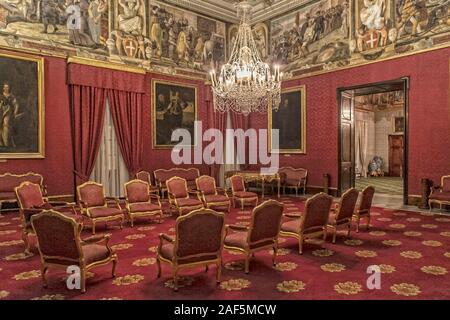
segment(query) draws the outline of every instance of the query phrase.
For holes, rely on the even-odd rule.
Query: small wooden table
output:
[[[277,185],[278,194],[278,198],[280,198],[280,177],[278,173],[270,174],[261,173],[260,171],[243,170],[241,171],[234,170],[230,171],[225,171],[225,179],[227,179],[234,175],[239,175],[243,178],[245,183],[252,182],[261,182],[262,189],[262,193],[261,198],[264,199],[265,183],[270,183],[276,181]]]

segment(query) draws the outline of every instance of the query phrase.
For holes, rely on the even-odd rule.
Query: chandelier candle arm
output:
[[[243,1],[237,4],[237,13],[241,20],[235,42],[228,62],[222,66],[219,77],[218,78],[214,69],[210,73],[214,101],[213,105],[215,110],[221,112],[232,111],[246,115],[252,112],[266,112],[269,106],[277,110],[281,99],[281,83],[280,66],[274,66],[272,74],[270,66],[261,60],[260,55],[255,43],[251,27],[249,23],[251,15],[251,6],[247,1]]]

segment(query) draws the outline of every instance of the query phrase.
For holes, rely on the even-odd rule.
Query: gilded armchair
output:
[[[291,220],[282,223],[280,233],[281,236],[293,237],[299,240],[299,253],[302,254],[303,250],[303,244],[306,239],[321,237],[326,241],[327,233],[327,225],[332,202],[332,197],[324,193],[319,193],[310,198],[306,201],[304,213],[300,215],[292,214],[285,214],[285,216]]]
[[[202,200],[206,208],[211,208],[215,209],[222,208],[226,207],[228,212],[230,212],[231,206],[231,202],[225,190],[221,188],[216,188],[216,183],[214,178],[209,176],[204,175],[196,179],[197,190],[200,194]],[[218,193],[221,192],[221,194]]]
[[[112,275],[114,278],[117,260],[117,256],[108,244],[110,237],[109,235],[102,235],[92,236],[86,239],[82,240],[80,236],[83,226],[72,218],[53,210],[48,210],[31,217],[31,223],[38,240],[38,245],[41,262],[41,274],[44,284],[44,288],[48,286],[46,275],[49,267],[61,268],[65,270],[70,266],[74,265],[80,267],[80,286],[81,292],[86,292],[86,275],[87,271],[95,267],[108,264],[113,262]]]
[[[428,201],[430,212],[432,209],[432,204],[434,203],[439,204],[441,211],[443,205],[450,205],[450,175],[446,175],[441,177],[441,184],[438,186],[433,186],[431,189],[431,193],[429,197],[429,201]]]
[[[361,199],[359,205],[355,211],[354,216],[355,221],[356,219],[356,231],[359,232],[359,227],[361,218],[366,217],[367,217],[367,223],[366,227],[368,231],[370,224],[370,212],[372,204],[373,197],[375,192],[375,188],[372,186],[366,186],[361,193]]]
[[[132,228],[134,225],[134,219],[138,217],[158,216],[158,222],[161,223],[162,213],[162,209],[160,201],[159,196],[151,192],[149,184],[142,180],[137,179],[126,182],[124,186],[125,194],[126,210]]]
[[[15,188],[16,197],[19,207],[19,211],[22,228],[22,239],[25,245],[25,252],[29,252],[30,248],[29,237],[30,234],[34,234],[30,220],[32,216],[45,210],[53,209],[62,211],[66,214],[75,216],[76,212],[73,203],[49,201],[43,194],[41,185],[26,181]]]
[[[199,209],[177,218],[175,229],[175,239],[165,234],[160,234],[160,242],[157,251],[157,255],[158,279],[161,275],[161,262],[167,263],[171,266],[173,273],[174,290],[178,291],[178,272],[181,268],[205,266],[208,271],[208,265],[212,264],[216,264],[216,282],[220,283],[222,263],[222,253],[224,233],[224,214],[208,209]]]
[[[234,175],[229,178],[231,186],[232,192],[233,203],[233,207],[235,207],[235,204],[236,200],[240,202],[241,206],[241,209],[244,210],[244,205],[247,203],[254,203],[255,207],[258,203],[258,196],[256,193],[252,192],[246,191],[246,189],[243,177],[239,175]]]
[[[198,191],[188,190],[187,184],[185,179],[178,177],[173,177],[165,182],[166,183],[170,207],[176,209],[179,215],[185,214],[193,210],[200,209],[204,207],[203,202],[199,198]],[[191,195],[195,197],[193,199]]]
[[[347,239],[350,235],[351,231],[352,220],[359,194],[359,191],[354,188],[350,188],[343,194],[338,204],[337,203],[335,208],[332,208],[329,218],[328,224],[328,228],[332,229],[333,233],[333,244],[336,240],[337,228],[342,225],[347,226],[348,231],[347,234]]]
[[[77,193],[81,214],[92,223],[92,234],[95,234],[96,222],[105,222],[105,224],[111,221],[120,220],[120,228],[122,229],[125,216],[123,211],[117,199],[113,197],[106,197],[104,189],[102,185],[92,181],[88,181],[77,187]],[[113,208],[109,206],[113,204]]]
[[[249,227],[236,225],[226,225],[226,234],[224,242],[224,247],[225,249],[245,254],[245,273],[249,273],[249,261],[251,256],[257,251],[272,248],[273,250],[273,265],[276,265],[276,260],[278,245],[278,237],[280,230],[280,226],[284,207],[282,203],[274,200],[267,200],[253,209],[251,223]],[[235,231],[232,233],[229,231]]]

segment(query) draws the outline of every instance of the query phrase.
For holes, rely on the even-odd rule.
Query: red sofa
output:
[[[15,188],[19,186],[23,182],[28,181],[40,185],[44,196],[44,198],[47,194],[45,185],[43,183],[43,176],[37,173],[30,172],[23,174],[16,174],[7,172],[9,173],[0,174],[0,210],[2,210],[3,203],[12,202],[16,202]]]
[[[155,182],[159,189],[163,198],[165,193],[167,193],[166,181],[173,177],[177,176],[186,180],[188,188],[193,190],[196,189],[196,180],[200,175],[200,171],[196,168],[186,168],[188,169],[180,168],[173,168],[169,169],[158,169],[154,171]]]

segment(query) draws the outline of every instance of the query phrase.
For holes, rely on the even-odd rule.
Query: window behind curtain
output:
[[[106,100],[105,117],[101,143],[95,164],[90,179],[103,185],[107,196],[119,197],[124,195],[123,184],[129,180],[129,175],[120,151],[116,136],[108,99]]]

